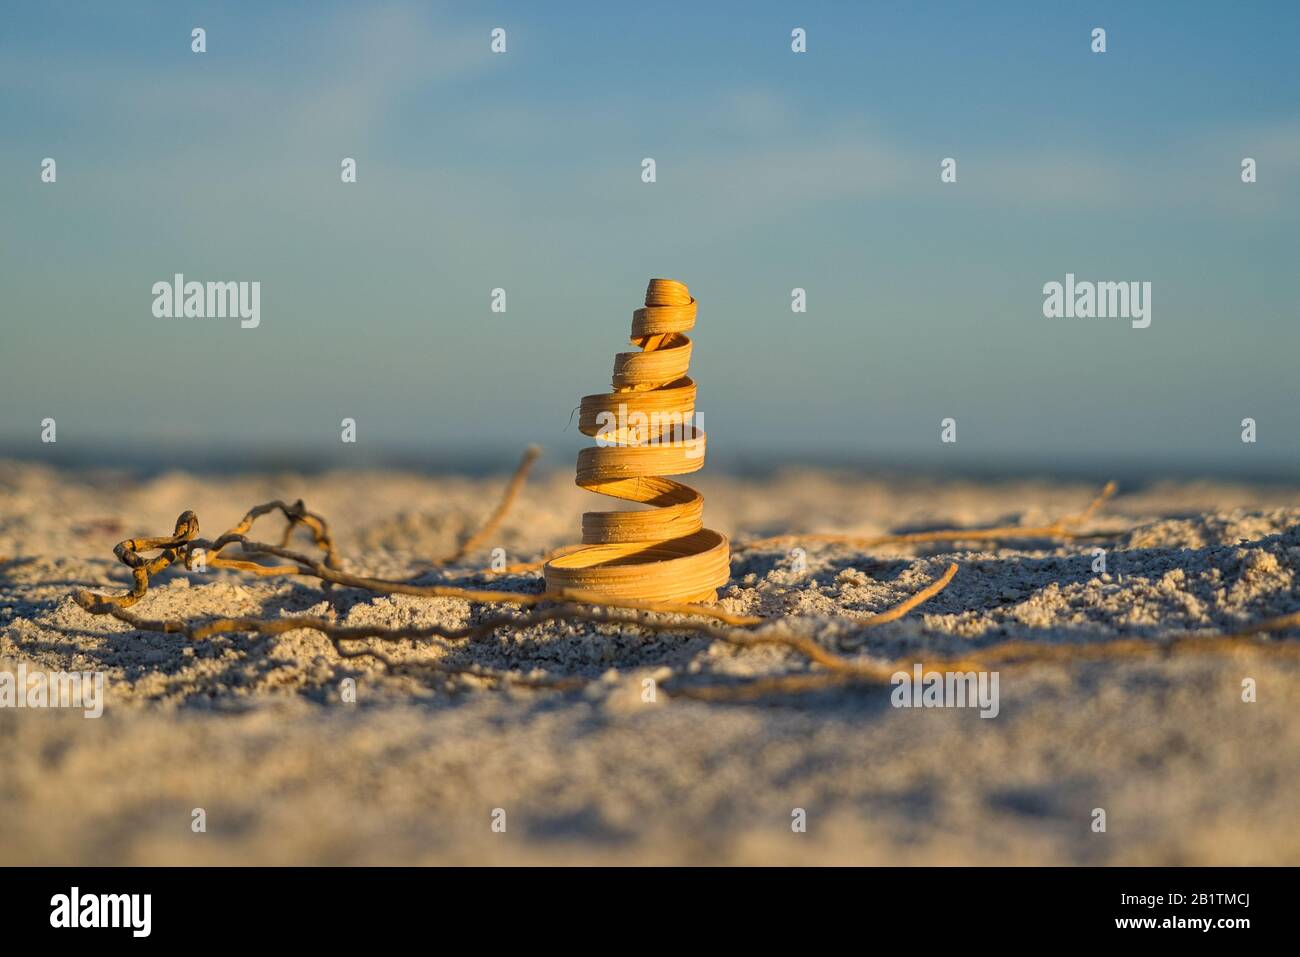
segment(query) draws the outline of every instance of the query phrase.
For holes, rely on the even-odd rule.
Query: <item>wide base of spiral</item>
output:
[[[652,542],[631,542],[591,545],[546,563],[544,571],[547,592],[579,591],[609,599],[700,603],[716,601],[718,589],[728,582],[730,574],[729,542],[724,535],[709,529],[701,529],[685,537]]]

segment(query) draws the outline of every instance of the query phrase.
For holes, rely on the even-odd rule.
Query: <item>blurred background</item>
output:
[[[650,276],[682,279],[701,302],[693,367],[714,470],[804,463],[1107,475],[1229,474],[1256,479],[1293,477],[1300,461],[1295,268],[1300,166],[1299,7],[1291,3],[935,4],[593,4],[29,4],[0,11],[1,174],[0,454],[59,463],[222,468],[392,464],[471,469],[507,467],[526,443],[540,441],[563,468],[584,441],[569,418],[581,395],[603,391]],[[1070,272],[1080,279],[1152,282],[1152,322],[1044,319],[1042,286]],[[261,321],[155,319],[151,286],[180,272],[197,281],[261,281]],[[942,418],[958,420],[958,443],[939,443]],[[343,417],[357,420],[357,445],[339,442]],[[942,158],[957,158],[957,183],[939,182]],[[1257,419],[1258,444],[1241,443],[1242,418]],[[1258,161],[1258,183],[1241,183],[1242,157]],[[57,184],[40,182],[42,158],[57,160]],[[357,183],[340,182],[342,158],[357,159]],[[807,30],[807,54],[791,53],[792,28]],[[508,31],[504,56],[488,49],[494,27]],[[807,313],[791,313],[792,288],[807,289]],[[190,52],[192,28],[207,30],[207,53]],[[57,420],[57,444],[40,442],[43,418]],[[1107,29],[1107,53],[1091,52],[1090,32]],[[507,290],[507,312],[490,311],[492,288]],[[657,183],[641,182],[642,158],[656,159]]]

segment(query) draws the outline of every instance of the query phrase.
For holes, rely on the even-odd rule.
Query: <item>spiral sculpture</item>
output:
[[[684,283],[653,278],[648,285],[644,308],[634,310],[630,342],[643,350],[616,355],[611,393],[587,396],[581,400],[579,426],[582,433],[598,439],[598,446],[580,451],[575,483],[586,490],[653,507],[641,510],[584,513],[582,521],[582,547],[544,565],[547,591],[579,590],[605,597],[649,601],[712,602],[729,577],[729,544],[726,536],[703,527],[701,493],[666,476],[689,474],[704,465],[705,434],[694,425],[696,385],[687,374],[692,345],[685,333],[695,325],[697,305]]]

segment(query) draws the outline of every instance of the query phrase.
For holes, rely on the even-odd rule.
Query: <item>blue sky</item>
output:
[[[41,419],[56,418],[60,453],[111,445],[229,449],[290,446],[340,453],[339,419],[356,418],[360,449],[501,453],[538,440],[564,459],[583,442],[568,420],[581,395],[603,391],[649,276],[680,278],[701,301],[693,366],[713,462],[772,457],[1041,466],[1270,469],[1300,465],[1300,406],[1295,385],[1300,329],[1294,280],[1300,205],[1300,76],[1294,56],[1300,8],[1284,3],[956,4],[27,4],[0,12],[0,171],[3,175],[0,444],[39,459]],[[1042,286],[1070,272],[1083,279],[1152,282],[1153,324],[1140,331],[1121,321],[1044,319]],[[262,322],[154,319],[150,287],[179,271],[191,279],[261,281]],[[940,446],[939,421],[957,418],[958,444]],[[939,161],[957,158],[958,183],[939,183]],[[807,288],[808,313],[790,313],[790,289]],[[491,28],[507,29],[508,53],[489,52]],[[1242,445],[1240,420],[1257,419],[1259,443]],[[340,183],[342,157],[358,160],[358,183]],[[1258,160],[1259,182],[1240,183],[1243,156]],[[789,51],[794,26],[808,30],[808,54]],[[58,183],[39,182],[43,157],[57,159]],[[208,53],[190,52],[192,27],[207,29]],[[491,288],[507,289],[507,313],[489,311]],[[654,156],[659,181],[641,183],[640,161]],[[1089,51],[1094,26],[1107,29],[1107,53]]]

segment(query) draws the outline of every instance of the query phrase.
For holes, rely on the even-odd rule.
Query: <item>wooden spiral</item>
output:
[[[643,351],[616,355],[611,393],[587,396],[581,399],[579,429],[599,441],[596,447],[583,449],[578,456],[576,484],[585,489],[625,501],[648,505],[650,509],[585,513],[582,520],[582,547],[544,564],[547,591],[578,590],[607,597],[653,601],[712,602],[729,577],[729,544],[726,536],[703,527],[703,496],[696,490],[664,476],[690,474],[703,466],[706,436],[694,422],[696,384],[687,374],[692,345],[685,333],[694,327],[698,305],[684,284],[672,280],[651,279],[643,307],[634,311],[630,341]]]

